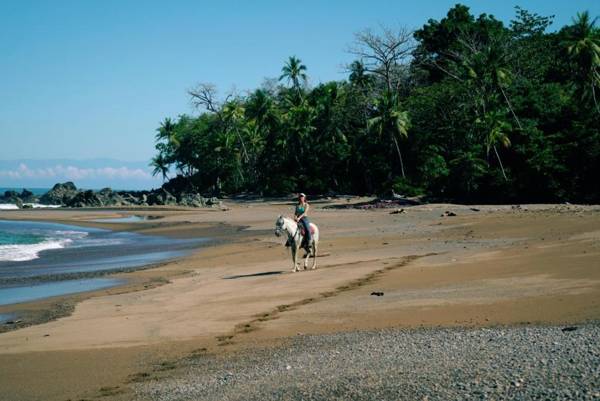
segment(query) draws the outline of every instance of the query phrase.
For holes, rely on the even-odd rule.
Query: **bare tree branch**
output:
[[[220,103],[217,99],[217,90],[215,85],[210,83],[199,83],[196,87],[189,90],[188,91],[192,105],[198,109],[205,109],[210,112],[217,113],[220,107]]]
[[[395,30],[381,25],[381,33],[377,34],[368,29],[356,33],[354,43],[347,51],[357,57],[364,65],[366,71],[382,77],[389,92],[398,85],[399,78],[397,73],[403,70],[397,67],[407,63],[415,47],[415,43],[413,37],[413,32],[405,27],[401,27]]]

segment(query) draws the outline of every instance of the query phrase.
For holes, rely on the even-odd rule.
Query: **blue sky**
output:
[[[153,154],[153,132],[163,117],[192,112],[185,91],[198,82],[213,82],[223,93],[235,87],[240,91],[257,87],[267,77],[278,77],[284,60],[291,55],[298,55],[307,66],[312,83],[344,78],[341,65],[350,60],[345,51],[356,31],[381,24],[420,27],[430,18],[441,19],[456,1],[426,0],[416,1],[239,1],[219,2],[197,1],[6,1],[0,1],[0,160],[69,158],[74,159],[105,158],[146,162]],[[515,4],[543,15],[556,14],[554,30],[569,22],[576,12],[587,9],[594,15],[600,15],[600,0],[551,1],[464,1],[475,14],[486,12],[506,21],[513,17]]]

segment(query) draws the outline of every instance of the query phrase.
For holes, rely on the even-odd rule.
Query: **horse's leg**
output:
[[[304,270],[307,270],[308,266],[308,260],[310,256],[311,252],[310,251],[310,247],[309,249],[306,253],[304,260]]]
[[[297,270],[297,251],[298,249],[295,243],[292,243],[291,249],[292,253],[293,267],[292,272],[296,272]]]
[[[311,270],[312,269],[316,269],[317,261],[317,247],[318,249],[317,243],[315,240],[313,243],[313,262]]]

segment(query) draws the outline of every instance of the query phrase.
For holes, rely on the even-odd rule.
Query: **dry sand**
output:
[[[120,275],[131,279],[130,286],[21,306],[30,310],[48,309],[56,304],[77,301],[73,313],[60,319],[0,334],[0,393],[11,400],[130,399],[128,382],[159,374],[167,375],[178,359],[195,352],[227,353],[245,347],[275,343],[298,333],[318,333],[390,327],[448,326],[484,326],[526,324],[569,324],[600,319],[600,207],[536,205],[515,209],[508,206],[481,206],[477,212],[464,205],[426,205],[407,208],[406,213],[390,214],[390,210],[323,209],[327,202],[313,202],[312,218],[321,228],[319,269],[291,274],[290,254],[273,234],[274,221],[279,214],[290,213],[292,206],[285,202],[228,202],[229,211],[152,208],[128,210],[41,210],[2,212],[0,218],[57,221],[170,236],[209,236],[230,241],[199,249],[193,255],[149,270]],[[94,223],[89,220],[123,214],[159,215],[163,218],[132,224]],[[456,217],[440,217],[447,210],[457,213]],[[342,199],[335,203],[356,202]]]

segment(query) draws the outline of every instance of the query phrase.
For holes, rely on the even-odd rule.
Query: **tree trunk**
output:
[[[405,174],[402,156],[401,153],[398,142],[395,136],[396,135],[392,135],[393,142],[394,142],[399,159],[401,167],[401,169],[402,177],[406,179]]]
[[[495,152],[497,158],[499,162],[503,176],[506,182],[507,180],[508,182],[507,176],[506,176],[500,156],[495,145],[494,144],[493,148]]]
[[[592,83],[591,85],[592,89],[592,95],[596,110],[600,115],[600,109],[598,104],[597,101],[595,90],[595,86],[593,82]]]
[[[520,129],[522,130],[522,127],[518,118],[516,114],[513,109],[511,104],[501,85],[497,85],[499,86],[505,100],[510,110]]]

